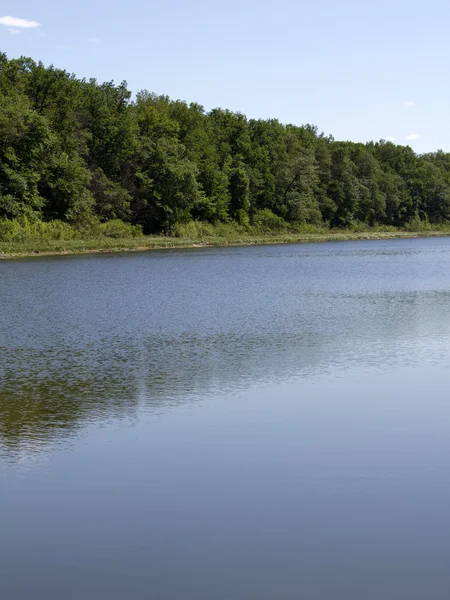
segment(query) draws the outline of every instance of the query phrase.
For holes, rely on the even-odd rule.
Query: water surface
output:
[[[448,564],[450,501],[450,239],[438,238],[170,251],[3,261],[0,269],[0,598],[33,600],[138,598],[210,600],[241,599],[449,600],[450,588]]]

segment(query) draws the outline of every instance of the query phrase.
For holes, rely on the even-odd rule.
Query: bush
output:
[[[174,224],[169,233],[173,236],[179,238],[184,238],[197,240],[198,239],[202,239],[206,237],[211,237],[215,235],[215,226],[209,223],[198,221],[188,221],[190,222]]]
[[[113,238],[117,238],[138,237],[143,235],[142,226],[140,225],[133,225],[129,223],[125,223],[119,219],[115,219],[100,224],[99,231],[100,235],[106,237]]]
[[[117,238],[123,238],[138,237],[142,235],[142,227],[138,225],[133,225],[117,220],[113,220],[103,223],[95,219],[90,221],[89,224],[80,229],[59,220],[47,222],[37,220],[32,222],[26,218],[21,218],[16,220],[0,220],[0,242],[20,242],[24,243],[29,242],[59,240],[90,239],[98,237]]]
[[[172,227],[170,231],[170,235],[180,238],[191,240],[202,240],[215,239],[219,238],[225,241],[233,241],[241,239],[243,235],[248,235],[248,228],[244,225],[240,225],[235,222],[229,223],[219,222],[214,224],[198,221],[190,221],[183,224],[177,224]]]
[[[69,240],[81,238],[80,232],[62,221],[56,220],[50,222],[36,221],[31,221],[26,218],[21,218],[13,221],[9,220],[0,220],[0,241],[5,242],[28,242],[48,240]]]
[[[428,231],[432,229],[437,229],[437,225],[431,225],[428,220],[422,220],[417,216],[413,217],[405,226],[406,231],[415,232]]]
[[[295,223],[290,226],[291,231],[297,234],[318,234],[328,232],[330,228],[328,223],[316,224],[303,222],[301,223]]]
[[[253,227],[257,232],[266,233],[276,232],[277,233],[288,231],[289,226],[285,220],[281,217],[275,214],[270,210],[266,208],[259,211],[254,215],[253,220]]]

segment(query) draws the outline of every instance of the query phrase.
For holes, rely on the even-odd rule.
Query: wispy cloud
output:
[[[394,142],[396,138],[393,136],[386,136],[386,141]]]
[[[417,134],[414,133],[407,135],[405,139],[408,140],[415,140],[419,138],[420,136]]]
[[[40,27],[40,23],[36,21],[9,16],[0,17],[0,24],[10,28],[20,28],[27,29]]]
[[[415,102],[411,100],[410,100],[403,102],[403,106],[407,107],[411,107],[415,106]]]
[[[387,108],[387,105],[385,104],[380,103],[382,104],[378,104],[378,108]]]
[[[68,46],[64,45],[58,45],[57,44],[56,49],[63,50],[68,50],[69,48]]]
[[[98,44],[102,41],[99,38],[95,37],[90,37],[89,39],[88,37],[88,42],[92,44]]]
[[[37,35],[42,37],[46,37],[48,35],[44,32],[37,32],[36,36]]]
[[[13,35],[15,35],[20,34],[20,30],[12,28],[8,28],[9,33]]]

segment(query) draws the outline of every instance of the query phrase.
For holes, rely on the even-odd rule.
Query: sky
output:
[[[444,0],[412,1],[388,0],[228,0],[224,2],[207,2],[203,0],[128,0],[122,3],[111,0],[79,0],[71,3],[52,0],[0,0],[0,49],[11,58],[26,56],[63,68],[79,76],[104,81],[126,81],[133,92],[144,89],[176,99],[199,102],[207,111],[218,106],[246,114],[250,118],[276,118],[285,123],[318,125],[319,130],[339,140],[366,141],[384,139],[411,146],[418,153],[450,149],[450,79],[448,72],[450,53],[450,1]]]

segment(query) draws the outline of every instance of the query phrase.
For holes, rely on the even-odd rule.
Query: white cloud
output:
[[[44,32],[38,32],[36,35],[43,37],[45,37],[48,35]]]
[[[395,141],[395,137],[393,136],[386,136],[386,141],[394,142]]]
[[[99,38],[95,37],[90,37],[92,38],[88,38],[88,42],[93,43],[91,44],[96,44],[100,43],[101,40]]]
[[[407,135],[405,139],[408,140],[415,140],[419,138],[420,136],[417,134],[414,133]]]
[[[20,30],[12,28],[8,28],[9,33],[15,35],[20,34]]]
[[[9,16],[0,17],[0,24],[12,28],[22,28],[26,29],[31,28],[35,28],[40,26],[40,23],[35,21]]]
[[[409,101],[405,101],[403,104],[403,106],[407,107],[411,107],[415,106],[415,102],[410,100]]]
[[[379,103],[378,108],[387,108],[387,105],[385,104],[380,104]]]

